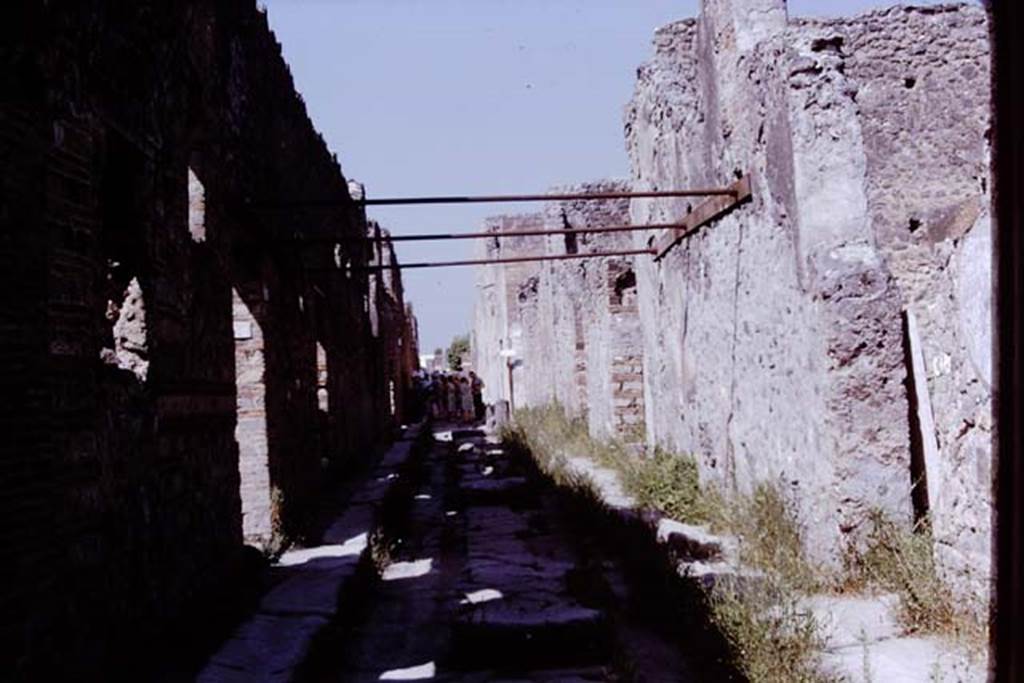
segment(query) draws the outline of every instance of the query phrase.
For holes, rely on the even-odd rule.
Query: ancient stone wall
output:
[[[834,565],[875,507],[909,523],[912,513],[931,515],[941,567],[960,593],[984,605],[987,590],[990,466],[988,140],[988,48],[984,12],[978,7],[895,8],[844,20],[786,20],[785,3],[768,0],[706,0],[700,18],[669,25],[656,33],[654,58],[644,65],[625,121],[637,189],[721,185],[741,172],[754,176],[754,202],[683,242],[660,263],[643,260],[637,270],[646,359],[645,390],[649,441],[697,454],[704,479],[746,491],[762,480],[780,483],[797,508],[815,558]],[[682,215],[689,201],[633,201],[634,222],[666,220]],[[935,433],[923,427],[910,396],[924,391],[934,409]],[[907,372],[910,352],[924,353],[928,373],[916,387]],[[911,485],[926,475],[929,495],[912,506]],[[907,312],[920,321],[920,339],[905,334]],[[935,458],[927,453],[929,441],[937,442]]]
[[[966,603],[982,611],[988,596],[991,464],[991,345],[988,103],[988,46],[984,10],[974,5],[887,9],[850,19],[820,20],[789,19],[782,0],[704,0],[701,15],[657,30],[654,57],[639,69],[635,94],[626,111],[625,131],[635,190],[721,186],[746,173],[753,179],[753,200],[681,242],[660,262],[647,257],[490,267],[482,270],[474,345],[488,381],[499,383],[504,368],[486,357],[502,339],[514,346],[522,363],[514,372],[517,405],[558,402],[587,419],[594,435],[622,434],[639,424],[648,444],[696,455],[705,485],[748,492],[764,481],[779,487],[798,513],[812,560],[837,569],[848,546],[860,540],[876,508],[905,524],[929,516],[941,572]],[[649,234],[491,241],[487,256],[647,246]],[[701,199],[633,199],[628,216],[634,224],[677,221]],[[497,219],[492,229],[576,223],[571,208],[552,204],[543,214]],[[628,223],[615,209],[593,220]],[[491,397],[507,395],[507,381]]]
[[[365,263],[369,254],[355,242],[299,244],[301,237],[362,236],[366,229],[336,162],[311,124],[264,16],[251,2],[29,3],[6,11],[0,53],[0,83],[5,93],[0,111],[0,386],[3,543],[6,552],[0,594],[2,670],[34,680],[96,677],[112,668],[161,646],[177,624],[192,630],[229,601],[241,557],[244,483],[257,493],[243,512],[266,516],[253,535],[265,535],[268,522],[287,537],[304,534],[327,468],[357,459],[394,424],[372,399],[384,391],[376,366],[382,353],[369,328],[367,276],[344,266]],[[336,200],[333,210],[273,205],[308,198]],[[327,384],[330,420],[321,420],[318,387]],[[326,359],[326,380],[318,367],[318,343]]]
[[[371,307],[375,333],[380,348],[379,353],[382,363],[379,369],[380,376],[374,384],[382,389],[377,399],[381,414],[388,416],[390,427],[395,428],[407,421],[407,390],[411,385],[412,374],[418,365],[418,346],[411,332],[416,320],[408,318],[400,269],[392,244],[387,238],[391,233],[371,220],[368,234],[374,241],[373,246],[374,254],[370,264],[384,267],[379,272],[370,275]]]
[[[477,296],[474,306],[471,339],[472,362],[476,373],[484,381],[483,394],[485,402],[492,403],[510,398],[510,379],[509,364],[526,357],[524,330],[531,329],[535,315],[536,288],[539,280],[540,263],[524,262],[515,264],[485,266],[477,270]],[[479,242],[475,257],[484,258],[543,252],[545,243],[542,237],[528,236],[515,236],[489,239]],[[505,231],[542,229],[545,221],[540,213],[491,217],[486,222],[486,229],[497,234]],[[532,400],[533,387],[526,383],[517,391],[517,398],[527,404],[534,400],[544,400],[547,395]],[[547,390],[544,386],[535,390]]]
[[[585,419],[594,436],[643,439],[643,415],[641,337],[632,256],[576,260],[533,262],[486,267],[480,270],[473,340],[474,362],[487,387],[486,400],[508,398],[510,378],[516,407],[535,406],[557,401],[571,414]],[[628,221],[628,200],[549,202],[541,213],[498,217],[488,222],[495,235],[480,252],[489,259],[527,255],[557,255],[630,249],[631,239],[627,233],[568,234],[547,236],[498,237],[505,230],[582,228],[588,226],[622,225]],[[619,191],[628,186],[623,182],[603,181],[552,189],[555,193]],[[501,350],[514,350],[515,357],[501,357]],[[508,367],[510,359],[515,364],[510,377]]]

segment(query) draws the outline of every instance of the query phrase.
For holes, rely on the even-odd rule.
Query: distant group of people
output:
[[[417,386],[425,401],[428,413],[434,420],[456,422],[467,424],[483,420],[485,416],[485,407],[482,396],[483,382],[473,371],[466,373],[457,373],[436,371],[430,374],[423,373],[417,377]]]

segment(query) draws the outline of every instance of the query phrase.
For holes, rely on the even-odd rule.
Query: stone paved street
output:
[[[6,2],[0,51],[0,273],[0,682],[337,683],[352,681],[750,681],[754,683],[1024,681],[1024,458],[1020,428],[1024,165],[1022,71],[1014,68],[1024,3],[1007,0],[691,0],[687,2],[300,2],[293,0]]]
[[[320,681],[432,680],[485,681],[617,681],[628,672],[645,680],[690,680],[689,667],[678,648],[630,612],[630,589],[614,559],[603,556],[587,538],[577,537],[556,494],[525,459],[513,457],[493,438],[475,430],[436,430],[428,451],[415,455],[401,475],[408,478],[401,490],[408,500],[389,503],[408,512],[395,526],[401,533],[383,542],[390,548],[367,589],[364,610],[320,640],[302,677]]]

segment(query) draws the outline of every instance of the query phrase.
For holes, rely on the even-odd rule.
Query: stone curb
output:
[[[757,580],[761,572],[739,565],[738,542],[733,537],[714,535],[707,527],[683,523],[652,510],[641,509],[635,500],[623,491],[618,473],[611,469],[598,465],[586,457],[567,457],[566,466],[573,474],[584,477],[591,482],[598,497],[609,512],[627,524],[641,523],[650,533],[650,541],[662,550],[675,566],[680,577],[694,581],[706,588],[725,581],[744,583]]]
[[[828,675],[850,682],[891,681],[930,683],[934,681],[985,681],[984,665],[970,660],[966,653],[935,636],[903,635],[896,622],[895,613],[898,601],[894,595],[844,596],[808,595],[801,601],[819,623],[824,644],[821,654],[821,670]],[[633,499],[622,491],[617,472],[600,466],[586,457],[567,457],[567,466],[573,473],[588,478],[607,511],[626,523],[642,522],[659,548],[673,561],[680,576],[697,582],[707,590],[718,583],[731,583],[740,590],[756,588],[762,573],[739,564],[739,547],[736,538],[711,534],[705,527],[685,524],[653,511],[640,510]]]
[[[414,425],[406,430],[400,439],[391,446],[360,489],[352,498],[349,506],[325,531],[322,545],[285,552],[276,564],[290,575],[265,594],[252,617],[241,625],[210,659],[197,677],[197,683],[287,683],[309,654],[312,643],[338,613],[340,606],[346,602],[360,563],[368,551],[368,541],[376,523],[377,512],[388,493],[398,480],[400,469],[408,460],[424,425]]]

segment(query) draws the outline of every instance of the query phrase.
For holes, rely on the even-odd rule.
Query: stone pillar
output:
[[[742,52],[749,51],[758,43],[785,30],[787,22],[786,0],[703,0],[701,4],[701,15],[711,28],[716,40],[724,40],[723,45],[732,47]]]
[[[271,489],[267,427],[264,342],[262,330],[250,308],[236,290],[233,295],[233,306],[237,403],[237,417],[236,438],[239,450],[239,465],[242,506],[243,534],[246,542],[261,545],[270,541],[273,531]]]

